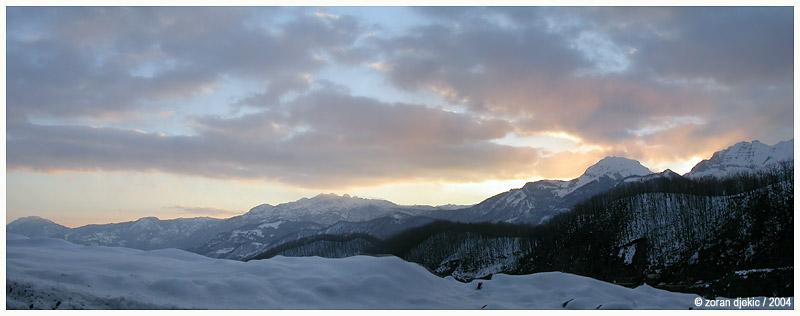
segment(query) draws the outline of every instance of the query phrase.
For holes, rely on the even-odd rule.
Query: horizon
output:
[[[68,227],[130,221],[145,217],[164,219],[201,217],[230,218],[261,204],[277,205],[324,193],[374,197],[402,205],[474,205],[494,195],[537,180],[572,180],[606,155],[636,160],[655,173],[668,169],[682,175],[710,155],[742,141],[770,144],[794,139],[793,7],[388,7],[6,7],[6,220],[36,215]]]
[[[263,203],[254,206],[244,211],[240,214],[232,214],[226,217],[216,216],[200,216],[165,218],[160,218],[157,216],[146,216],[135,219],[121,221],[117,222],[99,223],[89,223],[77,226],[66,225],[53,221],[55,223],[70,228],[76,228],[89,225],[95,225],[116,224],[130,222],[134,222],[144,218],[154,218],[161,221],[179,219],[203,218],[226,219],[246,214],[254,208],[263,205],[269,205],[274,207],[299,201],[305,199],[310,199],[322,196],[334,196],[338,198],[347,198],[386,201],[399,206],[408,207],[431,207],[460,206],[466,208],[476,205],[496,195],[523,188],[519,186],[489,196],[477,203],[471,204],[455,204],[451,203],[434,205],[420,204],[404,204],[395,202],[384,198],[378,197],[352,195],[348,193],[339,194],[332,192],[320,192],[312,196],[306,196],[298,199],[281,202],[275,204]],[[527,182],[528,183],[533,183],[541,181],[570,181],[578,178],[579,176],[573,178],[559,179],[541,179]],[[49,218],[33,215],[29,215],[16,218],[7,222],[7,224],[23,218],[31,217],[49,220]],[[758,140],[751,141],[742,141],[720,150],[725,150],[739,143],[754,143],[758,142],[764,144]],[[668,168],[660,171],[655,171],[648,167],[643,165],[646,168],[655,174],[664,172],[671,169]],[[774,146],[782,142],[794,141],[791,139],[780,141],[772,145],[766,144],[768,146]],[[611,158],[629,158],[616,156],[607,156],[602,159]],[[687,172],[677,174],[684,176],[689,173]],[[704,162],[712,157],[703,160]]]

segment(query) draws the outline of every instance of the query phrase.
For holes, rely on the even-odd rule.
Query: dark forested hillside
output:
[[[558,270],[585,275],[609,281],[617,280],[637,284],[642,282],[712,295],[743,296],[792,294],[793,238],[793,168],[790,163],[755,174],[743,174],[721,180],[710,178],[694,181],[683,179],[658,179],[647,183],[628,185],[597,196],[539,228],[530,251],[521,259],[516,274]],[[761,289],[757,286],[742,287],[742,276],[753,270],[760,270],[763,278],[774,284]]]
[[[380,240],[370,235],[361,233],[337,235],[330,234],[316,235],[304,237],[278,245],[247,260],[267,259],[279,255],[292,257],[311,256],[319,256],[329,258],[340,258],[368,253],[368,250],[375,246]]]

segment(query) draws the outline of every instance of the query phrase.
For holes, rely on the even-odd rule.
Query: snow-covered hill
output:
[[[146,250],[169,248],[189,248],[198,245],[209,237],[209,230],[220,224],[223,220],[208,217],[190,218],[183,218],[168,220],[161,220],[155,217],[147,217],[131,222],[97,225],[88,225],[72,229],[66,234],[66,240],[85,245],[120,246]]]
[[[771,146],[767,145],[756,140],[752,142],[740,142],[726,149],[714,153],[710,159],[701,161],[688,173],[684,176],[694,179],[710,176],[719,178],[728,176],[742,172],[750,172],[764,168],[785,161],[793,161],[793,140],[783,141]]]
[[[528,183],[520,189],[513,189],[507,192],[496,195],[472,207],[455,211],[445,218],[455,221],[464,222],[504,222],[541,224],[554,216],[567,210],[574,205],[598,193],[604,192],[626,179],[637,179],[654,176],[653,172],[643,166],[637,161],[620,157],[606,157],[587,169],[581,176],[570,181],[544,180]]]
[[[153,217],[147,217],[131,222],[116,223],[99,225],[88,225],[72,229],[35,216],[17,219],[6,226],[6,232],[32,237],[48,237],[61,238],[76,243],[86,245],[121,246],[147,250],[165,248],[189,248],[197,246],[209,238],[210,229],[218,225],[224,220],[205,217],[184,219],[163,220]]]
[[[429,217],[420,216],[436,212],[446,214],[453,211],[453,205],[440,207],[422,206],[402,206],[383,200],[358,198],[347,195],[340,196],[333,194],[321,194],[311,198],[304,198],[297,201],[273,206],[265,204],[255,207],[244,215],[226,220],[228,229],[222,230],[213,238],[190,250],[210,257],[242,260],[266,251],[278,245],[305,237],[323,234],[337,234],[344,235],[356,233],[365,233],[381,239],[403,230],[419,226],[431,221]]]
[[[6,267],[7,309],[336,309],[615,309],[681,309],[698,308],[694,303],[695,295],[669,292],[645,286],[631,289],[579,276],[557,272],[514,276],[497,274],[491,279],[462,283],[449,278],[436,277],[420,266],[394,257],[372,257],[360,256],[341,259],[328,259],[316,257],[290,258],[284,257],[246,262],[214,259],[175,249],[145,251],[123,248],[79,246],[59,239],[26,237],[8,233]]]
[[[69,228],[55,223],[47,219],[35,216],[26,217],[20,218],[8,224],[6,228],[7,231],[26,236],[64,238],[70,230]]]
[[[287,221],[310,222],[326,225],[332,225],[341,221],[354,222],[367,221],[399,213],[410,215],[422,215],[435,210],[448,211],[459,208],[449,205],[437,208],[428,206],[403,206],[384,200],[359,198],[348,195],[339,196],[335,194],[320,194],[312,198],[303,198],[297,201],[273,206],[266,204],[259,205],[249,211],[248,215],[268,221],[282,220]]]

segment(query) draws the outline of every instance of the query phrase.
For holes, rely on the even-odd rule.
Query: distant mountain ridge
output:
[[[385,200],[367,199],[347,195],[321,194],[314,197],[276,205],[263,204],[253,208],[245,214],[224,219],[202,217],[161,220],[155,217],[145,217],[135,221],[100,225],[87,225],[71,229],[36,216],[21,218],[7,225],[6,231],[30,237],[49,237],[60,238],[83,245],[120,246],[146,250],[168,248],[178,248],[217,258],[244,259],[270,248],[278,243],[317,234],[335,234],[367,233],[383,238],[406,229],[426,224],[434,220],[423,215],[434,212],[446,214],[460,208],[454,205],[434,206],[401,206]]]
[[[244,259],[283,243],[309,236],[323,234],[335,234],[342,235],[360,233],[380,238],[386,238],[405,229],[421,226],[437,219],[468,223],[483,222],[522,223],[536,225],[544,223],[554,216],[570,210],[575,205],[624,183],[649,181],[664,177],[671,178],[682,177],[670,170],[654,173],[635,160],[619,157],[606,157],[590,167],[580,176],[569,181],[543,180],[527,183],[523,187],[495,195],[476,205],[465,207],[450,205],[436,207],[428,206],[403,206],[384,200],[359,198],[347,195],[323,194],[273,206],[268,204],[257,205],[245,214],[225,219],[201,218],[185,218],[170,220],[160,220],[154,217],[147,217],[132,222],[85,226],[71,229],[38,217],[21,218],[7,225],[6,231],[32,237],[54,237],[85,245],[123,246],[141,249],[180,248],[212,257],[236,259]],[[696,178],[708,176],[723,177],[732,173],[757,170],[782,161],[793,161],[793,139],[769,146],[756,141],[738,143],[724,150],[719,151],[693,168],[685,177]]]
[[[420,205],[410,206],[398,205],[387,200],[361,198],[345,194],[341,196],[330,194],[320,194],[311,198],[305,198],[295,201],[272,206],[268,204],[262,204],[251,209],[246,215],[268,221],[276,221],[280,220],[291,221],[306,221],[326,225],[332,225],[341,221],[354,222],[370,220],[399,213],[410,215],[422,215],[431,211],[451,211],[459,208],[458,206],[448,205],[437,207]]]

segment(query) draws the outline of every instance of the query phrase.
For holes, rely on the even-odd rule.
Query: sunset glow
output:
[[[654,172],[670,169],[683,175],[700,161],[737,142],[757,140],[769,144],[793,138],[793,7],[600,7],[322,7],[6,7],[6,148],[7,222],[35,214],[69,226],[134,220],[144,216],[167,218],[204,216],[231,217],[262,203],[278,204],[328,192],[385,199],[400,204],[475,204],[491,196],[540,179],[573,179],[606,155],[635,159]]]

